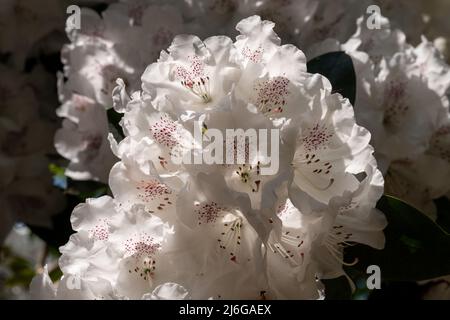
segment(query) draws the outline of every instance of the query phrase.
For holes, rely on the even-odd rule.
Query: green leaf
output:
[[[114,137],[119,140],[121,139],[118,139],[117,134],[120,135],[120,138],[123,138],[124,136],[123,130],[120,124],[121,118],[122,120],[122,115],[114,110],[115,109],[111,108],[107,110],[107,115],[108,121],[112,126],[115,130],[117,132],[113,132]]]
[[[53,270],[49,272],[49,276],[53,282],[59,281],[63,275],[63,274],[60,268],[58,267]]]
[[[69,181],[67,190],[67,194],[76,196],[80,199],[80,203],[84,201],[88,198],[96,198],[105,195],[109,192],[108,185],[100,182],[94,181],[88,180],[90,181],[79,181],[68,179]]]
[[[309,73],[318,73],[328,78],[332,85],[333,93],[340,93],[343,97],[348,98],[351,104],[354,106],[356,94],[356,77],[352,59],[344,52],[330,52],[317,57],[311,60],[307,64],[307,69]]]
[[[33,266],[29,261],[19,256],[18,256],[7,247],[2,247],[1,250],[2,257],[1,258],[2,265],[11,270],[11,274],[5,279],[4,284],[8,287],[18,286],[22,286],[27,287],[31,280],[35,274]]]
[[[442,197],[434,201],[435,204],[437,209],[437,218],[436,223],[440,226],[448,233],[450,233],[450,199],[446,197]]]
[[[65,168],[61,167],[54,163],[50,163],[49,166],[49,171],[54,175],[60,176],[64,176],[65,174]]]
[[[425,215],[416,209],[396,198],[384,195],[378,202],[377,207],[385,214],[389,224],[385,230],[386,243],[384,250],[377,250],[364,245],[358,245],[346,248],[346,262],[357,258],[359,262],[354,267],[365,273],[368,265],[376,265],[380,266],[382,280],[411,281],[417,281],[430,279],[450,274],[450,235]]]
[[[53,185],[61,189],[66,189],[67,187],[67,178],[65,175],[65,168],[56,164],[57,163],[50,163],[48,168],[53,177],[52,176],[53,181]]]

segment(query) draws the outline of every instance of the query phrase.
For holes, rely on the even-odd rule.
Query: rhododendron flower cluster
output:
[[[239,22],[235,28],[240,32],[235,41],[225,36],[215,36],[202,40],[192,35],[175,36],[171,44],[142,74],[142,89],[131,93],[123,79],[113,91],[114,109],[124,114],[121,123],[125,137],[119,142],[109,135],[114,154],[120,159],[109,172],[109,184],[113,195],[89,200],[75,209],[71,220],[75,233],[61,250],[60,266],[65,276],[55,289],[45,274],[34,280],[34,290],[58,297],[95,298],[147,298],[162,286],[175,286],[172,294],[205,299],[250,298],[315,299],[324,295],[320,280],[344,275],[343,266],[353,262],[344,260],[343,247],[356,241],[381,249],[384,244],[383,228],[386,224],[385,216],[374,207],[383,191],[383,177],[377,168],[368,130],[356,124],[353,109],[348,100],[335,93],[325,76],[307,73],[305,54],[293,45],[281,45],[272,23],[253,15]],[[193,132],[199,127],[202,131],[202,141],[212,142],[212,128],[224,133],[230,129],[278,129],[279,135],[268,144],[269,149],[278,145],[279,168],[274,174],[262,175],[264,160],[259,152],[250,157],[247,139],[241,147],[232,139],[235,155],[243,154],[244,162],[235,164],[175,163],[176,157],[190,152],[205,153],[211,151],[198,146]],[[77,291],[63,282],[75,278],[82,284]]]
[[[450,89],[448,0],[104,0],[44,1],[4,0],[0,6],[0,297],[47,299],[215,299],[320,299],[341,297],[371,298],[375,288],[412,282],[424,298],[448,298],[450,230]]]
[[[312,55],[344,49],[352,58],[358,75],[355,115],[358,123],[369,129],[372,135],[371,143],[375,148],[377,160],[386,179],[386,192],[405,200],[414,205],[432,218],[436,219],[436,209],[432,200],[443,196],[449,191],[450,167],[449,149],[450,127],[448,92],[450,88],[450,67],[446,64],[437,48],[424,37],[416,47],[406,42],[405,34],[401,30],[391,28],[389,20],[382,18],[381,30],[369,30],[361,17],[358,21],[358,30],[348,41],[342,44],[332,39],[322,42],[310,50]]]

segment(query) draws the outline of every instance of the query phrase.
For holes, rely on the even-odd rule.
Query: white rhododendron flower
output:
[[[157,58],[161,50],[169,45],[174,35],[182,32],[183,21],[175,6],[169,5],[154,5],[146,4],[138,5],[131,2],[112,4],[100,15],[93,10],[84,8],[81,11],[82,29],[77,29],[68,24],[66,30],[71,43],[64,46],[62,53],[62,60],[65,66],[64,74],[60,75],[59,93],[62,104],[58,115],[65,119],[63,128],[59,131],[56,140],[58,152],[70,161],[68,169],[68,176],[76,180],[98,180],[107,183],[107,177],[115,158],[109,148],[104,147],[108,144],[107,135],[109,130],[106,110],[118,104],[113,95],[117,77],[121,79],[129,92],[124,91],[121,97],[126,98],[130,92],[140,88],[140,77],[146,66]],[[80,113],[78,108],[80,103],[93,106],[86,108],[89,112]]]
[[[123,114],[121,125],[125,137],[118,142],[111,133],[106,139],[106,117],[102,107],[106,103],[97,94],[101,86],[91,83],[92,94],[74,91],[58,111],[66,120],[56,139],[59,152],[72,160],[68,169],[71,176],[104,179],[99,168],[109,159],[103,141],[109,139],[112,151],[119,159],[109,172],[109,185],[113,195],[88,200],[74,209],[71,221],[75,233],[61,250],[60,267],[64,275],[57,285],[52,283],[45,271],[34,279],[31,287],[33,296],[42,298],[125,299],[316,299],[324,297],[322,280],[343,275],[343,248],[352,243],[361,243],[383,249],[386,221],[383,214],[374,208],[382,193],[384,181],[375,161],[368,131],[357,125],[351,103],[333,90],[330,83],[323,75],[307,73],[305,54],[293,45],[282,45],[272,23],[253,15],[239,22],[236,27],[239,34],[235,41],[225,36],[213,36],[202,40],[194,35],[179,35],[142,74],[142,90],[126,75],[117,74],[116,87],[110,91],[115,110]],[[86,41],[86,35],[73,33],[77,41]],[[110,52],[99,49],[92,52],[93,56]],[[82,55],[78,61],[84,64],[90,55]],[[135,72],[140,69],[127,62]],[[76,74],[83,75],[82,67]]]
[[[61,128],[55,133],[55,145],[57,152],[66,158],[71,160],[65,172],[67,176],[77,180],[97,180],[106,182],[108,178],[105,168],[109,168],[114,164],[116,160],[110,149],[109,143],[107,139],[109,130],[107,117],[104,107],[93,100],[85,96],[74,94],[71,99],[66,101],[57,111],[58,116],[65,118]]]
[[[450,88],[450,69],[435,46],[425,38],[415,47],[409,44],[404,33],[397,29],[392,29],[387,18],[380,16],[381,30],[370,30],[362,17],[358,20],[358,30],[345,44],[330,39],[311,49],[311,55],[340,50],[345,50],[352,58],[357,76],[355,111],[357,122],[367,128],[371,134],[371,143],[374,147],[376,156],[386,179],[386,192],[409,202],[430,216],[435,217],[435,208],[432,200],[441,197],[449,191],[450,165],[448,157],[450,147],[448,143],[449,107],[448,93]]]
[[[294,172],[294,183],[301,189],[321,202],[328,203],[333,196],[341,195],[346,191],[354,191],[358,186],[359,182],[354,175],[363,171],[363,165],[371,156],[372,149],[369,145],[370,135],[367,130],[355,124],[353,109],[347,100],[336,94],[331,95],[331,85],[322,77],[315,76],[311,80],[310,86],[315,87],[316,92],[320,92],[320,96],[316,98],[310,106],[311,110],[308,115],[300,114],[300,130],[296,143],[296,151],[293,162]]]

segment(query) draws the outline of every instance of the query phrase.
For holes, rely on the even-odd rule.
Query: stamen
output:
[[[178,66],[175,71],[177,76],[180,81],[181,85],[183,86],[196,96],[200,98],[204,103],[209,103],[212,99],[210,88],[210,79],[208,75],[205,75],[205,65],[203,61],[197,56],[192,56],[194,57],[189,57],[190,65],[188,69],[182,66]]]
[[[333,231],[330,232],[327,237],[324,244],[326,248],[327,248],[329,252],[337,261],[343,265],[348,266],[352,266],[358,263],[358,258],[356,258],[351,262],[345,262],[342,257],[343,253],[342,249],[348,246],[353,246],[354,244],[347,241],[352,234],[341,231],[335,231],[338,230],[342,230],[344,226],[335,226]]]
[[[200,78],[199,80],[195,81],[181,81],[181,84],[191,92],[195,95],[202,99],[203,102],[206,103],[210,102],[212,100],[210,92],[209,77],[204,77],[206,78]]]
[[[234,262],[238,263],[237,258],[237,254],[240,250],[239,248],[241,244],[241,231],[243,220],[241,217],[235,216],[236,218],[234,221],[223,224],[224,229],[221,233],[222,238],[221,236],[218,240],[219,244],[219,248],[223,249],[230,253],[230,260]]]

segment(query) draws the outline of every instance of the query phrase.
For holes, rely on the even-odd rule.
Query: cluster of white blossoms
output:
[[[62,104],[57,114],[64,119],[63,125],[55,137],[55,144],[59,153],[71,161],[66,170],[66,176],[76,180],[95,180],[107,182],[109,171],[116,160],[110,149],[107,136],[110,129],[106,111],[113,106],[112,92],[116,84],[116,79],[120,77],[130,92],[139,89],[140,77],[146,66],[157,58],[160,51],[168,46],[175,35],[186,31],[182,27],[182,19],[176,6],[168,5],[151,5],[149,1],[131,1],[124,3],[113,3],[100,15],[90,8],[82,8],[80,19],[83,23],[80,29],[68,23],[66,31],[71,43],[64,46],[62,53],[62,60],[64,64],[64,73],[60,75],[59,91]]]
[[[116,159],[110,150],[107,138],[109,128],[106,110],[110,109],[113,105],[112,91],[116,85],[116,79],[121,78],[129,94],[140,87],[140,77],[147,66],[158,58],[159,52],[169,46],[174,36],[178,34],[195,34],[201,38],[205,38],[219,34],[234,35],[236,23],[246,17],[257,14],[275,22],[277,33],[282,35],[285,42],[304,48],[328,38],[337,38],[344,42],[354,31],[356,18],[360,16],[368,5],[368,1],[342,0],[325,1],[311,0],[292,1],[228,0],[168,1],[150,0],[124,0],[110,4],[101,14],[89,8],[82,8],[80,20],[82,24],[79,28],[68,23],[66,29],[71,44],[65,45],[61,53],[65,71],[60,76],[59,86],[61,106],[57,114],[65,120],[55,139],[55,144],[59,154],[70,161],[65,173],[69,177],[75,180],[95,180],[107,183],[109,171]],[[246,54],[258,54],[258,48],[254,51]]]
[[[111,93],[115,111],[123,113],[121,124],[125,137],[118,143],[110,133],[111,148],[118,159],[109,173],[109,185],[113,195],[88,200],[75,208],[71,220],[75,233],[61,250],[59,265],[64,274],[58,285],[53,284],[45,272],[34,279],[30,288],[34,297],[54,298],[111,299],[316,299],[324,296],[322,280],[346,275],[342,267],[356,262],[344,260],[343,249],[353,243],[361,243],[381,249],[384,245],[385,216],[374,207],[383,192],[384,180],[373,155],[374,150],[369,143],[371,136],[366,129],[356,124],[353,108],[348,99],[332,91],[331,83],[322,75],[307,73],[305,54],[292,44],[281,45],[281,40],[273,30],[274,24],[252,15],[236,25],[239,34],[235,41],[226,36],[212,36],[204,40],[192,35],[177,35],[156,61],[148,65],[141,77],[141,91],[132,79],[140,74],[124,74],[112,91],[104,82],[95,82],[83,67],[74,69],[76,75],[92,81],[68,81],[67,85],[79,85],[82,96],[72,96],[70,102],[82,98],[82,106],[108,103],[102,89]],[[261,174],[267,165],[267,151],[249,152],[249,139],[239,144],[236,136],[229,140],[226,132],[231,129],[272,129],[279,133],[266,147],[279,159],[278,170],[272,174]],[[178,160],[197,155],[215,157],[219,137],[226,137],[225,145],[232,145],[231,156],[246,160],[225,164]],[[74,119],[89,107],[67,114]],[[76,41],[88,41],[80,33],[70,46],[76,46]],[[92,84],[90,97],[81,87]],[[80,63],[97,59],[86,54]],[[85,42],[80,50],[89,51],[89,44]],[[101,54],[102,50],[92,50],[92,54]],[[114,42],[110,51],[121,44]],[[202,132],[199,142],[196,131]],[[137,48],[128,48],[134,54]]]
[[[348,44],[348,51],[365,51],[364,46],[378,41],[371,57],[377,59],[376,55],[391,56],[402,51],[411,52],[405,40],[417,43],[424,32],[435,37],[435,27],[443,25],[439,19],[430,21],[425,14],[423,18],[418,12],[435,13],[438,0],[433,1],[427,5],[413,1],[414,10],[405,10],[411,1],[402,1],[334,0],[327,1],[309,0],[292,1],[288,0],[208,0],[188,1],[124,0],[111,4],[100,14],[91,9],[82,8],[80,21],[84,21],[79,30],[68,24],[66,30],[71,43],[64,47],[62,53],[64,73],[60,75],[60,100],[62,104],[57,114],[65,121],[55,138],[58,153],[70,161],[65,174],[74,180],[94,180],[107,182],[109,172],[116,159],[110,150],[106,135],[110,129],[106,111],[113,106],[112,91],[116,85],[116,79],[121,78],[129,95],[139,88],[141,75],[147,66],[158,57],[161,50],[168,47],[174,36],[178,34],[197,34],[201,39],[219,34],[234,35],[237,22],[250,15],[256,14],[276,23],[275,30],[286,43],[291,43],[308,52],[312,49],[312,58],[316,46],[326,44],[332,39]],[[355,20],[365,14],[368,6],[376,4],[383,13],[389,16],[395,26],[404,27],[406,34],[397,30],[387,33],[378,29],[367,30],[365,36],[356,30]],[[430,50],[446,52],[446,40],[438,37],[436,49],[429,44]],[[362,46],[351,48],[359,36],[366,37]],[[359,18],[359,28],[366,26],[367,19]],[[370,126],[362,122],[360,123],[373,133]],[[388,49],[384,45],[384,39],[389,42]],[[258,49],[247,54],[258,54]],[[383,29],[390,23],[383,22]],[[399,67],[402,73],[405,68]]]
[[[424,37],[417,46],[410,45],[406,40],[405,34],[397,29],[392,29],[388,19],[380,16],[381,30],[368,30],[362,18],[358,19],[358,31],[347,41],[342,44],[335,40],[327,40],[311,48],[311,56],[329,52],[342,50],[347,52],[352,58],[357,76],[357,93],[355,105],[355,112],[357,123],[365,127],[371,132],[372,138],[371,143],[375,149],[375,154],[386,181],[385,192],[412,204],[431,217],[435,219],[436,209],[432,200],[446,195],[450,190],[450,116],[449,112],[450,68],[435,45]]]
[[[1,30],[15,29],[16,33],[0,31],[0,206],[0,244],[17,220],[39,227],[51,227],[51,216],[65,208],[63,195],[52,186],[48,166],[54,149],[68,161],[64,174],[74,180],[94,180],[109,184],[110,195],[88,200],[74,208],[71,221],[75,233],[61,250],[59,265],[64,275],[55,285],[46,271],[33,279],[30,292],[34,298],[83,299],[321,299],[325,295],[322,281],[345,275],[343,267],[358,262],[345,259],[344,248],[357,242],[382,250],[386,217],[374,207],[384,192],[405,201],[435,220],[437,212],[433,200],[450,194],[450,76],[448,42],[447,0],[410,1],[400,0],[112,0],[45,1],[5,0],[0,6]],[[352,58],[356,76],[356,99],[353,105],[334,90],[325,77],[307,72],[306,61],[334,51],[343,51]],[[58,130],[52,115],[56,104],[45,86],[54,81],[40,66],[30,69],[28,63],[61,48],[66,7],[71,4],[92,6],[81,10],[81,29],[67,21],[65,32],[70,42],[61,49],[63,70],[58,76],[58,97],[60,104],[56,114],[63,121]],[[448,279],[443,278],[436,291],[429,291],[429,297],[448,295]],[[366,10],[376,4],[382,15]],[[122,117],[119,128],[110,115]],[[368,18],[380,24],[370,28]],[[256,129],[256,140],[248,133]]]
[[[0,205],[2,209],[0,213],[0,244],[2,244],[15,223],[22,222],[39,228],[52,228],[52,216],[61,212],[65,206],[64,196],[52,184],[52,176],[48,169],[51,157],[56,154],[53,142],[55,132],[60,125],[56,120],[55,111],[58,102],[55,96],[56,78],[42,61],[60,50],[63,43],[63,28],[66,17],[66,9],[71,1],[49,0],[36,1],[20,0],[5,0],[0,2]]]

